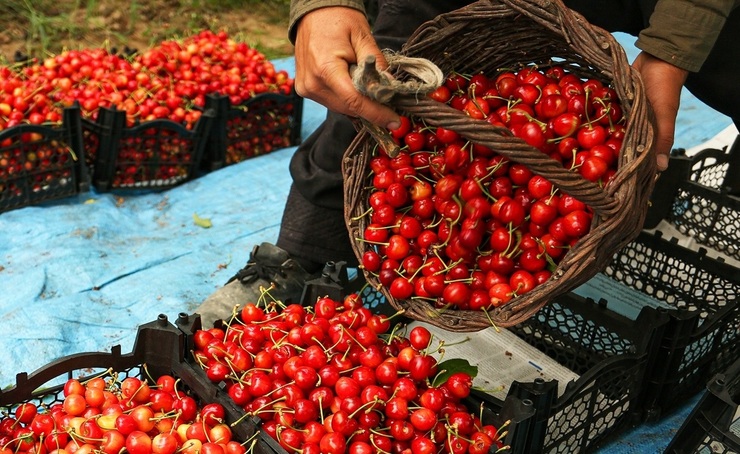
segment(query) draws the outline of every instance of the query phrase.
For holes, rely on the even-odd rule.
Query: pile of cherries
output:
[[[380,146],[368,165],[368,223],[359,240],[366,244],[361,263],[397,300],[422,299],[439,308],[486,310],[500,306],[548,281],[564,254],[591,230],[593,212],[586,204],[556,188],[547,178],[485,146],[468,141],[449,128],[428,126],[422,119],[403,116],[400,127],[389,132],[400,147],[400,153],[391,158]],[[618,167],[619,155],[625,133],[622,107],[614,90],[597,79],[583,80],[557,66],[542,70],[530,66],[517,71],[503,71],[491,78],[481,73],[466,77],[456,73],[448,76],[444,84],[430,94],[431,98],[466,113],[470,118],[502,128],[543,153],[543,160],[549,159],[601,186],[609,184]]]
[[[278,70],[262,53],[243,42],[237,42],[226,33],[206,30],[180,40],[168,40],[129,56],[122,56],[101,48],[71,50],[22,66],[0,66],[0,131],[22,124],[56,125],[61,122],[63,109],[78,102],[83,119],[96,121],[101,108],[114,108],[125,113],[127,127],[155,120],[168,120],[189,130],[193,130],[201,117],[208,94],[227,96],[231,107],[235,108],[261,94],[269,93],[284,96],[286,102],[260,105],[258,117],[250,111],[235,117],[240,123],[227,125],[227,134],[239,136],[228,142],[229,163],[290,145],[290,119],[294,109],[291,98],[293,83],[286,70]],[[119,144],[118,165],[112,178],[114,186],[129,186],[149,181],[169,183],[187,178],[192,171],[193,140],[175,129],[159,128],[144,131],[141,138]],[[36,178],[34,190],[39,190],[47,178],[58,179],[53,163],[42,156],[46,150],[55,153],[51,146],[25,154],[25,143],[41,142],[44,136],[36,132],[0,141],[0,179],[30,170],[48,172]],[[93,166],[101,139],[94,128],[84,127],[84,145],[87,164]],[[60,144],[66,157],[68,144]],[[19,147],[10,150],[11,144]]]
[[[84,116],[95,119],[100,107],[115,107],[126,112],[129,125],[155,119],[168,119],[191,128],[198,121],[207,94],[218,93],[229,96],[231,103],[237,105],[258,94],[269,93],[290,94],[293,82],[285,70],[278,71],[262,53],[242,42],[237,42],[226,33],[206,30],[181,40],[168,40],[127,58],[99,48],[66,51],[21,68],[0,67],[0,130],[25,122],[33,124],[60,122],[62,109],[78,101]]]
[[[194,357],[214,383],[224,383],[228,394],[249,416],[259,418],[261,427],[289,453],[313,454],[412,453],[484,453],[501,448],[503,435],[493,425],[484,423],[461,402],[470,394],[473,376],[467,371],[446,367],[446,362],[438,363],[433,355],[438,349],[429,331],[422,326],[416,326],[404,337],[399,329],[391,329],[391,318],[370,312],[355,293],[339,301],[322,296],[310,307],[293,304],[285,306],[278,302],[261,306],[251,303],[236,309],[232,320],[223,326],[199,330],[194,333]]]

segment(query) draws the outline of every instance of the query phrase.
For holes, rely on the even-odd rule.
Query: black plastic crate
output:
[[[0,412],[11,412],[18,405],[27,401],[46,406],[64,401],[64,381],[71,378],[106,376],[116,372],[118,380],[133,376],[146,380],[154,380],[163,375],[170,375],[180,381],[179,387],[194,397],[199,404],[218,403],[224,407],[226,419],[232,430],[233,439],[245,442],[256,434],[256,425],[253,419],[244,418],[244,412],[233,403],[223,391],[212,384],[201,370],[190,366],[185,360],[185,335],[167,319],[166,315],[160,315],[156,320],[139,327],[132,352],[122,355],[120,346],[114,346],[110,353],[102,352],[80,353],[60,358],[30,374],[24,372],[17,374],[15,386],[0,391]],[[254,453],[269,453],[263,444],[256,443]]]
[[[531,429],[535,415],[535,408],[532,401],[515,396],[511,396],[502,401],[495,401],[495,405],[490,405],[481,399],[471,398],[466,402],[470,410],[477,412],[482,411],[483,419],[486,424],[492,424],[498,428],[505,428],[506,434],[502,441],[507,448],[497,452],[492,446],[491,454],[495,452],[515,454],[529,454],[528,448]],[[307,284],[304,290],[303,301],[310,301],[310,295],[315,291],[328,290],[327,296],[334,298],[345,295],[345,291],[340,289],[336,286],[336,282],[344,282],[346,276],[343,262],[329,262],[330,273],[325,267],[325,276]],[[190,351],[194,350],[194,342],[193,337],[198,330],[202,329],[201,319],[199,314],[180,313],[175,323],[186,337],[186,349]],[[286,450],[274,439],[263,431],[259,431],[257,437],[261,446],[268,447],[274,454],[288,454]],[[347,285],[353,291],[364,286],[356,287],[360,283],[352,279]],[[220,326],[222,321],[216,321],[215,326]],[[224,387],[222,382],[218,387]]]
[[[708,383],[706,391],[672,440],[664,453],[668,454],[701,454],[706,453],[735,454],[740,453],[740,416],[738,410],[740,403],[740,361],[737,361],[723,373],[717,375]]]
[[[532,453],[574,453],[589,452],[606,440],[643,421],[643,408],[641,401],[645,377],[654,357],[669,317],[662,311],[648,307],[642,310],[635,321],[609,310],[609,303],[603,300],[597,302],[572,293],[568,293],[555,299],[527,321],[510,329],[514,334],[580,376],[577,380],[567,383],[562,394],[558,396],[558,381],[539,379],[530,382],[512,382],[506,399],[513,397],[533,402],[536,413],[523,452]],[[478,393],[479,398],[494,403],[500,400],[490,395]]]
[[[40,125],[22,124],[0,131],[0,212],[38,204],[50,200],[73,196],[89,190],[89,180],[86,166],[83,164],[85,157],[81,139],[80,110],[77,105],[65,109],[63,113],[63,122],[59,125]]]
[[[203,166],[206,171],[214,170],[283,148],[298,145],[301,140],[301,132],[303,109],[303,99],[293,90],[290,95],[275,93],[264,93],[253,97],[239,105],[232,105],[228,96],[210,93],[206,98],[205,108],[215,110],[215,118],[204,157]]]
[[[136,189],[168,189],[195,178],[200,170],[200,164],[213,123],[215,114],[211,109],[206,109],[191,130],[169,119],[159,119],[142,122],[129,127],[125,112],[114,108],[100,108],[94,127],[86,124],[88,143],[94,144],[97,136],[97,150],[93,164],[93,185],[101,191]]]
[[[722,371],[740,357],[740,304],[737,299],[740,292],[740,270],[718,259],[708,256],[704,248],[696,251],[680,246],[675,239],[666,240],[659,231],[653,234],[643,232],[616,255],[603,274],[650,297],[664,306],[670,317],[654,363],[651,367],[646,381],[644,403],[648,419],[660,416],[684,403],[703,389],[707,378]]]
[[[730,149],[706,149],[689,158],[682,149],[674,150],[670,159],[669,167],[657,181],[652,199],[652,205],[646,223],[646,228],[654,228],[663,218],[682,233],[694,239],[699,243],[740,261],[740,241],[738,241],[740,230],[740,180],[737,176],[740,171],[740,139],[736,139]]]

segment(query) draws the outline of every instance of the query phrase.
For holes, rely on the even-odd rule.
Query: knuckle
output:
[[[358,93],[351,96],[346,99],[346,103],[348,110],[349,110],[357,115],[362,117],[365,112],[364,105],[364,100],[362,96]]]
[[[322,90],[323,86],[320,79],[313,77],[306,77],[295,80],[294,84],[296,92],[299,96],[310,99],[314,99]]]

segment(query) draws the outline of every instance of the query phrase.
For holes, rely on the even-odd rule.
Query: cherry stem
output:
[[[386,454],[390,454],[390,452],[386,451],[385,451],[377,446],[373,437],[370,437],[370,441],[372,445],[379,453]],[[375,434],[381,436],[385,436],[387,435],[376,434],[378,433],[372,432]]]
[[[318,405],[319,409],[320,419],[322,426],[323,426],[325,420],[322,403],[323,397],[319,396],[318,399]]]
[[[84,442],[101,442],[105,439],[100,439],[88,437],[78,433],[71,427],[67,431],[68,435],[76,442],[80,440]],[[15,440],[22,440],[26,437],[20,437]]]
[[[87,380],[81,381],[81,384],[85,385],[94,379],[101,377],[104,375],[113,375],[113,369],[109,367],[106,371],[98,375],[88,378]],[[148,372],[146,364],[143,364],[142,367],[146,373],[149,378],[151,379],[151,377]]]
[[[243,446],[246,446],[247,443],[249,443],[253,446],[257,441],[257,438],[259,434],[259,431],[257,431],[244,441],[245,442],[239,443]]]
[[[496,393],[504,391],[505,387],[504,385],[502,385],[492,388],[488,388],[476,387],[474,386],[470,389],[472,389],[486,393]]]
[[[361,411],[365,410],[365,413],[369,413],[373,410],[373,406],[379,403],[385,403],[376,396],[373,400],[369,401],[364,404],[360,406],[349,415],[349,418],[354,418],[355,415]]]
[[[386,243],[368,240],[361,237],[355,237],[354,239],[359,242],[381,246],[388,246],[389,243]]]
[[[446,343],[444,340],[440,341],[440,346],[444,345],[445,346],[450,346],[459,345],[470,341],[472,339],[468,336],[465,337],[465,338],[459,341],[451,343]]]
[[[489,322],[495,330],[497,332],[501,332],[500,329],[492,319],[489,312],[486,308],[482,308],[482,310],[486,316]]]
[[[475,178],[474,180],[481,190],[484,195],[489,199],[495,202],[497,200],[484,186],[481,180],[486,179],[493,175],[498,169],[494,169],[482,178],[483,179]],[[493,167],[499,167],[498,163],[497,165]]]
[[[286,400],[285,396],[279,398],[265,404],[253,411],[247,412],[242,416],[235,421],[230,424],[231,427],[233,427],[240,423],[248,417],[254,416],[263,411],[267,408],[279,402]],[[275,409],[271,411],[276,411]]]
[[[355,337],[351,335],[344,325],[340,325],[342,326],[342,332],[344,333],[361,348],[363,352],[368,350],[367,349],[367,348],[358,341]]]
[[[397,324],[395,325],[394,325],[392,330],[391,333],[389,333],[387,341],[387,345],[389,345],[396,336],[396,332],[401,330],[404,326]],[[402,309],[392,316],[388,318],[389,321],[391,317],[394,317],[399,314],[406,311]]]

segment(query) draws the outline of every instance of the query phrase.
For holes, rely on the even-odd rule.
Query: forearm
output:
[[[290,10],[289,33],[289,38],[292,43],[295,43],[296,30],[296,26],[299,20],[308,13],[317,9],[332,6],[344,6],[353,8],[365,12],[363,0],[292,0]]]
[[[693,72],[699,71],[712,48],[730,12],[735,6],[737,2],[733,0],[659,0],[653,13],[650,17],[650,25],[640,33],[636,45],[640,49],[654,56],[685,70]]]

